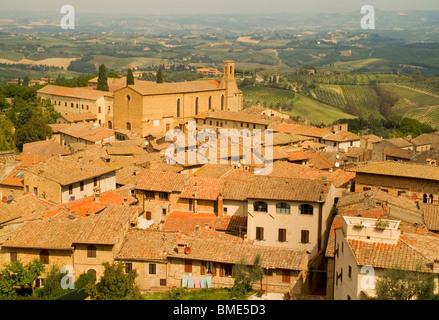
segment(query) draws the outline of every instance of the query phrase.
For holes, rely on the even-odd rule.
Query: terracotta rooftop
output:
[[[234,264],[243,258],[251,266],[256,255],[260,253],[261,259],[261,265],[263,268],[297,270],[300,271],[307,269],[308,255],[305,250],[260,246],[255,245],[241,241],[234,241],[192,237],[188,237],[183,240],[188,244],[190,250],[189,254],[172,252],[171,256],[179,258],[224,263]]]
[[[308,154],[309,158],[309,165],[316,169],[323,170],[333,168],[335,168],[335,164],[331,162],[320,154],[321,153],[310,153]]]
[[[184,234],[192,236],[195,232],[196,226],[199,226],[200,229],[204,229],[206,228],[215,230],[219,218],[215,213],[211,213],[201,212],[197,213],[185,211],[172,211],[168,216],[162,228],[163,231],[167,231],[180,232]]]
[[[222,178],[226,176],[233,170],[233,166],[230,164],[206,164],[201,168],[196,171],[193,175],[196,176],[208,177],[213,178]]]
[[[91,100],[95,101],[103,97],[113,97],[113,93],[109,92],[101,91],[97,90],[87,87],[66,87],[51,85],[47,85],[41,89],[36,92],[42,94],[46,94],[65,97],[80,98],[80,99]]]
[[[7,222],[14,220],[20,217],[20,214],[11,208],[6,204],[1,201],[0,202],[0,225]]]
[[[431,204],[424,203],[421,207],[424,214],[424,220],[426,225],[429,230],[438,231],[439,231],[439,205],[435,204]]]
[[[31,166],[26,169],[25,170],[38,176],[55,182],[63,186],[65,186],[73,183],[100,176],[112,172],[117,171],[113,168],[95,164],[95,165],[86,163],[80,164],[77,162],[71,160],[55,158],[51,158],[47,160]]]
[[[123,233],[123,230],[128,228],[129,223],[134,219],[138,217],[139,209],[132,206],[127,206],[107,205],[106,209],[99,213],[88,216],[83,222],[80,229],[76,234],[72,241],[73,243],[90,244],[112,245],[116,244],[118,240]]]
[[[395,147],[400,148],[409,147],[413,147],[413,143],[409,141],[408,140],[403,138],[397,137],[398,138],[387,139],[388,142],[392,143]]]
[[[136,203],[138,200],[130,195],[124,193],[117,190],[111,190],[100,194],[98,202],[94,196],[90,196],[82,199],[75,200],[63,205],[63,206],[76,213],[84,217],[91,214],[94,214],[101,211],[107,207],[107,205],[118,205],[120,206],[125,204],[132,205]]]
[[[439,180],[439,167],[435,166],[426,165],[403,162],[387,161],[382,162],[377,162],[369,164],[365,164],[349,169],[348,171],[367,174],[384,175],[410,178],[432,180],[436,181]]]
[[[332,133],[323,137],[323,140],[339,142],[350,141],[355,141],[360,140],[360,137],[348,131],[338,131],[340,132]]]
[[[398,148],[389,147],[383,150],[384,155],[395,158],[409,160],[414,156],[414,152],[411,150],[402,149]]]
[[[185,183],[189,178],[189,176],[178,173],[168,172],[162,172],[156,171],[146,170],[139,178],[136,185],[136,189],[145,190],[164,192],[182,192],[184,189]]]
[[[219,195],[221,191],[222,185],[223,180],[214,178],[195,176],[197,177],[191,177],[187,182],[185,187],[180,196],[182,198],[190,199],[211,200],[217,200]]]
[[[155,95],[183,93],[196,92],[215,91],[224,89],[220,88],[218,82],[208,81],[189,81],[185,82],[167,83],[143,82],[138,82],[137,84],[128,86],[130,88],[142,95]]]
[[[303,125],[286,123],[276,123],[268,128],[276,132],[282,132],[286,133],[297,134],[303,136],[322,138],[332,133],[328,128],[318,128],[316,127]]]
[[[247,123],[251,123],[264,125],[268,125],[274,121],[273,119],[268,117],[261,114],[249,113],[244,110],[238,111],[236,112],[232,111],[217,110],[213,111],[208,111],[199,114],[194,117],[196,119],[214,119],[232,121]]]
[[[292,179],[269,176],[256,176],[249,190],[248,198],[257,199],[285,200],[296,201],[308,201],[312,202],[325,201],[327,192],[329,187],[325,181],[316,181],[305,179]]]
[[[95,126],[90,124],[84,124],[80,123],[82,124],[77,124],[73,125],[60,129],[60,133],[84,140],[92,142],[96,142],[114,136],[114,131],[99,126]]]
[[[175,232],[170,232],[147,230],[130,229],[126,237],[123,245],[116,258],[121,260],[136,261],[161,260],[167,260],[168,253],[171,253],[174,249],[181,235]]]
[[[60,117],[65,119],[67,122],[71,123],[87,121],[96,121],[97,119],[97,117],[91,113],[83,113],[79,114],[65,114],[60,116]]]
[[[27,143],[23,145],[23,153],[34,155],[50,156],[67,155],[71,153],[68,149],[62,146],[57,142],[53,139],[49,140],[41,141],[37,142]]]
[[[363,139],[365,139],[372,143],[374,143],[379,142],[383,140],[384,139],[375,135],[371,134],[372,135],[365,135],[360,137]]]
[[[289,157],[288,160],[291,161],[296,161],[307,160],[310,158],[307,154],[300,150],[296,151],[287,152],[287,153]]]

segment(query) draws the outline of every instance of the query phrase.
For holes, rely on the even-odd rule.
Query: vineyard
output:
[[[423,123],[427,124],[431,126],[435,129],[439,129],[439,105],[434,105],[436,106],[430,106],[422,107],[410,110],[404,116],[409,117],[415,119]]]
[[[434,96],[430,94],[427,94],[411,88],[408,88],[405,84],[404,86],[393,84],[384,84],[385,89],[397,95],[406,100],[409,104],[418,106],[435,105],[439,105],[439,96]],[[411,86],[417,86],[414,82]]]
[[[378,97],[374,87],[370,86],[353,86],[348,85],[344,86],[341,86],[343,93],[347,103],[351,104],[363,112],[363,116],[367,117],[372,114],[379,115],[380,98]]]
[[[295,100],[297,99],[297,94],[293,91],[275,88],[265,87],[246,87],[243,89],[244,97],[244,107],[259,105],[269,108],[278,108],[280,107],[285,110],[291,110]]]
[[[270,108],[277,108],[281,107],[283,111],[293,116],[299,117],[306,120],[310,123],[319,124],[323,123],[330,124],[335,121],[344,118],[354,118],[354,116],[350,115],[335,107],[298,94],[289,90],[267,87],[258,86],[254,87],[245,87],[242,89],[244,96],[244,108],[260,104],[259,105]]]
[[[346,101],[342,95],[332,90],[328,90],[321,87],[319,87],[314,90],[316,97],[318,100],[330,105],[333,106],[343,109],[346,105]]]
[[[432,86],[428,84],[421,82],[406,82],[408,83],[400,84],[400,86],[415,90],[420,92],[432,95],[439,97],[439,86],[437,87]]]

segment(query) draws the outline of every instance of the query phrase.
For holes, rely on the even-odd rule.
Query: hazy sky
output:
[[[439,10],[439,1],[435,0],[60,0],[21,0],[11,1],[1,0],[0,11],[34,11],[59,12],[63,5],[74,5],[76,12],[93,13],[97,12],[110,13],[167,14],[188,14],[192,13],[196,14],[205,13],[215,14],[224,13],[289,12],[293,13],[298,12],[346,12],[359,11],[363,5],[373,5],[376,9],[401,11],[406,10]]]

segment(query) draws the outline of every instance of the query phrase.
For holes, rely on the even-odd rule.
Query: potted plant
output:
[[[378,220],[375,225],[375,228],[379,230],[383,230],[387,228],[388,226],[389,228],[389,221],[382,220]]]

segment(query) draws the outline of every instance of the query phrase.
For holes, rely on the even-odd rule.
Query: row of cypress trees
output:
[[[108,80],[105,64],[101,64],[99,68],[99,74],[98,79],[97,90],[105,91],[109,91]],[[134,81],[135,82],[133,73],[131,69],[128,69],[127,76],[127,85],[134,85]],[[161,68],[160,68],[157,73],[157,83],[163,83],[163,73]]]

